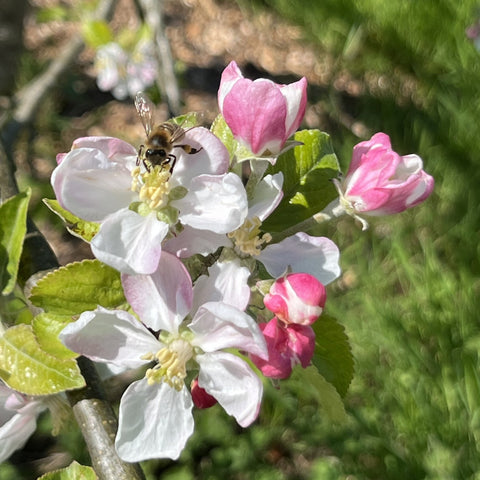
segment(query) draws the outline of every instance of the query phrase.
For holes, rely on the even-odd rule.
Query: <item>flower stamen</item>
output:
[[[245,255],[258,256],[263,246],[271,241],[272,237],[269,233],[265,233],[260,237],[260,231],[261,221],[257,216],[251,219],[246,219],[243,225],[236,230],[228,234],[228,236],[235,244],[235,249],[239,255]]]
[[[159,165],[151,167],[150,171],[146,171],[142,173],[140,167],[138,166],[131,171],[132,179],[131,190],[135,192],[139,192],[139,199],[146,204],[147,204],[150,209],[157,210],[165,206],[168,200],[168,194],[170,190],[169,180],[171,175],[168,169],[164,169]]]
[[[166,382],[168,385],[180,392],[184,384],[184,380],[187,374],[186,369],[186,365],[193,355],[193,348],[189,343],[182,339],[177,339],[161,349],[155,354],[149,354],[159,362],[152,368],[148,369],[145,375],[150,386],[156,383]]]

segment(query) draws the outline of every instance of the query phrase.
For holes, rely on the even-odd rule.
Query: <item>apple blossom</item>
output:
[[[264,298],[264,303],[267,308],[286,324],[310,325],[321,315],[326,299],[326,291],[323,285],[313,276],[305,273],[292,273],[284,276],[276,280],[271,287],[269,292]]]
[[[253,362],[266,377],[277,379],[283,379],[287,378],[291,375],[292,369],[295,365],[301,364],[304,369],[309,365],[314,352],[315,344],[315,334],[312,328],[306,325],[290,324],[287,325],[276,317],[274,317],[269,322],[258,324],[265,338],[268,349],[268,358],[262,358],[253,354],[249,355]]]
[[[114,97],[120,100],[125,100],[128,96],[133,97],[137,92],[146,88],[152,85],[156,79],[158,67],[156,61],[152,43],[142,39],[135,47],[131,53],[126,51],[117,43],[111,42],[101,46],[97,49],[94,65],[97,72],[97,84],[100,90],[105,91],[111,91]]]
[[[180,149],[176,152],[177,160],[173,172],[156,165],[148,171],[143,165],[137,166],[137,152],[134,147],[119,139],[108,137],[86,137],[75,140],[70,152],[57,156],[59,164],[52,174],[51,182],[60,205],[82,219],[100,223],[99,231],[91,241],[92,251],[98,259],[122,272],[148,274],[156,269],[162,248],[161,243],[171,231],[175,234],[175,226],[178,220],[182,225],[223,235],[240,226],[244,221],[247,211],[247,202],[245,190],[238,175],[228,173],[229,161],[228,152],[219,139],[203,127],[197,127],[186,131],[185,140],[200,151],[191,156]]]
[[[268,175],[257,184],[252,197],[248,203],[248,211],[244,223],[237,229],[225,235],[205,230],[201,231],[187,226],[174,237],[167,240],[164,245],[164,249],[182,258],[198,253],[205,255],[212,253],[219,247],[228,247],[233,249],[240,258],[252,257],[262,263],[270,275],[275,278],[281,276],[289,269],[294,272],[304,272],[315,276],[322,284],[326,285],[334,280],[340,275],[341,271],[339,264],[339,250],[333,241],[325,237],[316,237],[300,232],[287,238],[276,244],[269,244],[272,236],[267,232],[261,233],[261,223],[275,210],[282,198],[283,173]]]
[[[257,156],[267,156],[278,155],[284,147],[287,140],[298,128],[304,116],[306,105],[306,92],[307,82],[305,78],[288,85],[277,84],[267,79],[258,79],[253,81],[244,78],[236,63],[232,61],[225,69],[222,74],[218,97],[219,108],[227,124],[232,131],[234,136]]]
[[[28,397],[0,383],[0,463],[6,460],[15,451],[22,448],[36,429],[36,421],[39,414],[47,408],[40,398]]]
[[[431,194],[434,186],[434,178],[424,172],[421,158],[414,154],[401,156],[391,149],[390,137],[383,133],[377,133],[368,141],[361,142],[354,147],[352,161],[343,182],[334,181],[340,196],[340,204],[344,211],[358,219],[363,223],[363,229],[367,228],[367,223],[357,214],[376,216],[401,212],[422,202]]]
[[[198,369],[198,386],[215,399],[243,427],[250,425],[257,418],[263,390],[261,381],[243,359],[223,349],[236,348],[265,359],[267,350],[264,339],[255,321],[240,309],[248,303],[249,289],[245,287],[248,270],[237,263],[219,263],[201,283],[201,289],[192,288],[190,276],[181,262],[174,256],[164,251],[157,270],[150,275],[123,275],[122,280],[126,297],[143,324],[129,313],[119,310],[110,311],[100,307],[96,310],[82,313],[78,320],[68,325],[60,334],[60,338],[67,347],[96,361],[134,368],[154,361],[155,365],[147,370],[145,377],[131,384],[122,396],[119,413],[119,425],[115,445],[120,457],[126,461],[134,462],[150,458],[178,458],[193,430],[192,397],[185,384],[187,373],[193,368]],[[159,331],[158,339],[151,331]]]

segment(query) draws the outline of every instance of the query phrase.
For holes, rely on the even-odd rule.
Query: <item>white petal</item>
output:
[[[118,431],[115,442],[116,449],[120,457],[126,462],[137,462],[154,458],[169,458],[174,460],[179,457],[188,439],[193,432],[194,424],[192,413],[193,404],[190,394],[185,386],[180,392],[163,383],[149,386],[145,378],[131,384],[123,395],[120,403]]]
[[[213,354],[198,355],[197,359],[200,369],[198,382],[200,386],[216,399],[228,414],[232,415],[242,427],[247,427],[258,417],[263,391],[263,385],[259,378],[251,369],[245,361],[229,353],[217,352]]]
[[[325,237],[314,237],[302,232],[298,233],[285,239],[277,244],[269,245],[263,250],[257,258],[264,265],[268,272],[272,277],[277,278],[284,274],[289,265],[294,273],[309,273],[318,279],[322,284],[326,285],[340,276],[341,270],[339,264],[339,250],[335,243]]]
[[[23,447],[27,441],[29,437],[33,434],[36,429],[36,415],[27,414],[23,415],[19,413],[15,413],[6,423],[0,426],[0,463],[8,459],[13,452]]]
[[[186,225],[181,232],[177,234],[173,237],[163,242],[163,250],[174,254],[180,258],[186,258],[196,254],[207,255],[216,251],[221,246],[232,246],[231,240],[224,234],[215,233],[208,230],[199,230]]]
[[[130,190],[132,180],[130,172],[125,163],[111,161],[104,152],[96,148],[76,148],[68,153],[52,173],[51,182],[57,198],[62,206],[81,218],[90,221],[101,221],[108,215],[127,206],[139,196]]]
[[[247,351],[263,358],[268,358],[267,349],[264,337],[257,324],[250,316],[234,307],[220,302],[209,302],[200,307],[189,327],[195,334],[192,345],[198,346],[207,352],[211,352],[227,348],[238,348],[242,350]]]
[[[168,225],[157,220],[154,212],[145,217],[126,208],[111,215],[102,223],[99,231],[91,241],[91,248],[96,258],[118,270],[124,273],[131,273],[148,274],[156,270],[161,253],[161,243],[168,231]]]
[[[248,268],[242,267],[239,260],[236,259],[231,261],[216,263],[208,269],[208,276],[204,275],[198,278],[194,287],[194,304],[191,311],[195,312],[203,304],[209,302],[222,302],[233,306],[242,311],[246,310],[250,297],[250,288],[247,283],[250,273]]]
[[[109,363],[130,368],[136,368],[147,363],[141,356],[147,353],[155,353],[162,347],[159,341],[134,317],[125,311],[117,310],[111,311],[100,307],[96,310],[82,313],[77,321],[71,323],[65,327],[59,335],[59,339],[71,350],[87,357],[94,361]]]
[[[249,207],[248,218],[258,217],[262,222],[273,212],[280,202],[283,196],[282,186],[283,184],[283,173],[280,172],[274,175],[266,175],[256,187],[254,193],[254,197],[249,202]]]
[[[247,196],[240,178],[231,172],[225,175],[212,176],[208,175],[201,175],[192,180],[187,195],[182,199],[172,202],[172,205],[180,210],[179,220],[184,224],[202,230],[208,230],[218,233],[229,233],[242,225],[248,212]]]
[[[180,143],[189,145],[199,150],[197,154],[188,154],[183,149],[179,148],[174,149],[174,153],[177,157],[177,159],[170,182],[173,188],[178,185],[188,186],[193,179],[201,174],[220,175],[224,174],[228,171],[229,165],[229,154],[223,143],[212,133],[208,129],[201,127],[195,127],[187,130],[185,136]]]
[[[174,333],[178,331],[178,327],[185,317],[191,310],[193,295],[191,278],[181,261],[173,255],[163,251],[157,270],[150,275],[122,275],[122,282],[126,298],[143,323],[155,331],[164,330]]]

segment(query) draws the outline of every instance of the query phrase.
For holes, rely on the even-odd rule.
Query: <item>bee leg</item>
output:
[[[179,147],[183,149],[186,153],[191,154],[195,154],[199,152],[204,148],[202,147],[201,147],[198,149],[193,147],[189,145],[176,145],[176,147]]]
[[[140,159],[143,157],[144,145],[140,145],[137,156],[136,165],[137,166],[141,165],[140,164]],[[144,164],[146,163],[144,162],[143,162]]]
[[[169,172],[172,173],[176,162],[176,157],[174,154],[170,154],[167,156],[167,160],[164,163],[164,165],[170,165]]]

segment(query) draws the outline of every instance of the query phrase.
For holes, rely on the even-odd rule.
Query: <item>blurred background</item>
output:
[[[298,401],[297,385],[285,383],[279,390],[267,385],[261,416],[254,426],[244,431],[218,407],[196,413],[196,430],[178,462],[153,461],[143,464],[148,479],[363,480],[399,479],[462,480],[480,479],[480,384],[479,365],[480,333],[479,222],[480,176],[480,52],[476,49],[479,9],[474,0],[304,0],[164,0],[163,19],[181,99],[180,112],[203,111],[205,124],[217,115],[216,92],[223,67],[235,59],[247,77],[268,77],[285,84],[305,75],[310,87],[304,127],[328,131],[343,170],[349,165],[353,145],[381,130],[390,136],[393,148],[401,154],[417,153],[423,158],[425,170],[436,178],[435,191],[425,204],[391,218],[375,218],[365,233],[348,217],[326,227],[324,232],[340,246],[343,276],[328,288],[327,310],[345,326],[355,358],[355,376],[345,400],[349,420],[342,425],[332,424],[314,402]],[[110,91],[101,91],[96,82],[94,40],[89,42],[62,72],[15,142],[13,153],[20,187],[33,187],[32,216],[63,264],[91,256],[88,246],[67,234],[61,223],[40,201],[54,196],[49,184],[57,153],[68,151],[74,138],[87,135],[113,135],[139,145],[144,134],[130,98],[116,99]],[[0,9],[1,125],[15,108],[16,95],[63,53],[74,37],[85,30],[85,19],[98,3],[90,1],[32,0],[28,2],[3,0]],[[33,479],[49,470],[67,465],[74,459],[88,465],[89,459],[80,434],[73,427],[54,438],[50,437],[51,420],[48,415],[40,417],[39,429],[25,446],[0,467],[0,480]],[[109,25],[113,32],[138,31],[141,19],[135,0],[119,0]],[[159,122],[170,116],[163,90],[154,86],[149,91],[158,106]],[[122,392],[116,384],[107,387],[111,399],[118,399]]]

